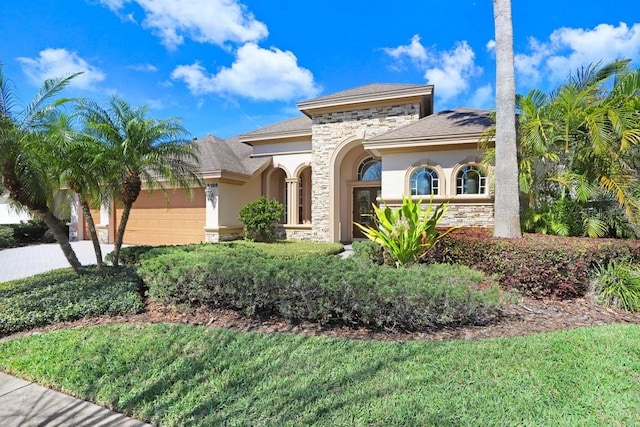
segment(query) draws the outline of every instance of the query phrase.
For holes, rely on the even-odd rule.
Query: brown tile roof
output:
[[[459,108],[454,110],[446,110],[425,117],[413,123],[375,137],[367,140],[366,142],[377,142],[401,140],[422,139],[430,139],[442,137],[475,134],[481,134],[486,130],[493,125],[488,110],[482,110],[466,108]]]
[[[404,84],[391,84],[373,83],[362,86],[320,97],[304,101],[303,104],[309,102],[329,102],[347,97],[358,97],[395,91],[403,89],[413,89],[424,88],[426,85]]]
[[[194,140],[199,151],[200,165],[201,173],[205,174],[222,170],[245,175],[251,175],[263,166],[271,158],[251,158],[252,151],[252,147],[242,143],[235,137],[225,140],[209,135],[204,138]]]
[[[275,124],[260,128],[256,130],[239,135],[239,139],[241,140],[248,137],[255,137],[265,135],[296,133],[306,133],[311,134],[311,127],[312,123],[309,117],[303,115],[298,117],[280,122]]]

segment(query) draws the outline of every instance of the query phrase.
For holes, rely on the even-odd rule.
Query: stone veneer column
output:
[[[334,235],[335,224],[331,223],[331,209],[335,211],[334,221],[339,221],[339,206],[334,206],[332,200],[334,195],[331,186],[331,176],[334,172],[331,163],[331,159],[335,151],[343,142],[354,139],[361,135],[372,137],[411,123],[419,120],[420,108],[419,102],[401,105],[374,107],[358,110],[320,114],[312,118],[312,219],[313,229],[312,238],[316,241],[325,241],[338,240],[340,236]],[[348,191],[340,187],[339,191]],[[340,184],[335,182],[336,187]]]

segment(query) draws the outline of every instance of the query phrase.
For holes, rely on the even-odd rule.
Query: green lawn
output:
[[[320,338],[285,334],[258,334],[183,325],[135,325],[131,324],[65,330],[0,342],[0,369],[54,387],[160,425],[275,425],[378,426],[401,425],[473,425],[550,425],[583,426],[638,425],[640,421],[640,325],[612,325],[515,338],[472,341],[387,343]]]

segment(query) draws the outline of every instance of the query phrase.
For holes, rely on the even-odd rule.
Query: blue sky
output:
[[[46,78],[83,70],[65,95],[87,97],[104,104],[114,92],[135,106],[149,105],[151,117],[162,118],[180,116],[193,136],[232,136],[299,115],[296,102],[370,83],[434,83],[436,110],[462,106],[492,109],[495,84],[495,58],[491,43],[494,38],[492,2],[488,0],[355,1],[243,0],[0,0],[0,26],[3,34],[0,53],[5,75],[15,82],[21,103],[27,103]],[[549,91],[580,66],[622,57],[630,58],[635,69],[640,65],[640,8],[636,0],[529,1],[515,0],[513,6],[517,88],[523,94],[535,87]]]

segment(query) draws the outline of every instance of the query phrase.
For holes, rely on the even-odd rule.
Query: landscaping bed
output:
[[[490,322],[481,326],[460,326],[453,328],[439,328],[418,332],[394,331],[382,331],[361,327],[355,328],[334,325],[324,326],[311,322],[300,322],[292,323],[277,317],[261,318],[251,318],[231,309],[211,309],[201,307],[185,310],[151,301],[147,301],[144,312],[138,314],[94,317],[68,322],[62,322],[17,333],[4,338],[0,341],[33,334],[78,327],[124,323],[174,323],[227,328],[243,331],[251,331],[269,333],[291,333],[315,336],[334,337],[363,340],[401,341],[420,340],[434,341],[463,339],[468,340],[518,336],[592,326],[620,323],[640,324],[640,313],[630,313],[605,307],[586,297],[564,301],[552,299],[536,299],[523,297],[517,302],[504,304],[501,315],[496,317]]]

